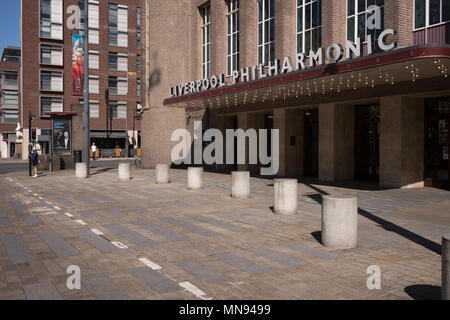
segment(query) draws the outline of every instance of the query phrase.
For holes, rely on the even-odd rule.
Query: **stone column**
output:
[[[120,180],[128,181],[131,180],[131,164],[129,163],[119,163],[118,170],[118,176]]]
[[[329,103],[331,104],[324,104],[319,106],[319,179],[327,181],[346,180],[354,179],[354,169],[355,165],[354,158],[354,143],[355,139],[354,122],[354,105],[348,105]]]
[[[156,166],[156,173],[155,171],[156,177],[156,184],[168,184],[170,181],[169,175],[170,165],[164,164],[159,164],[157,165]]]
[[[424,99],[410,98],[400,96],[380,97],[380,185],[386,187],[423,187],[424,183]]]
[[[88,177],[87,172],[87,163],[76,163],[76,177],[79,178],[86,178]]]
[[[286,215],[295,214],[297,210],[298,203],[298,194],[297,196],[298,188],[298,184],[297,179],[274,179],[274,210],[275,214],[282,214]]]
[[[236,172],[232,172],[232,195],[231,193],[232,198],[237,199],[246,199],[250,197],[250,172],[248,171],[240,171]]]
[[[203,179],[203,168],[201,167],[189,167],[188,170],[188,190],[200,190],[204,188]]]

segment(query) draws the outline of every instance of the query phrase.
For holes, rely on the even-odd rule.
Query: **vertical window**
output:
[[[110,75],[108,83],[108,87],[110,94],[115,95],[127,95],[128,93],[128,79],[123,77],[119,77],[111,76]]]
[[[99,69],[99,51],[93,50],[89,50],[89,68],[92,69]]]
[[[111,113],[113,119],[127,119],[127,102],[125,101],[110,101],[109,104],[110,109]]]
[[[239,7],[240,5],[239,0],[227,0],[227,31],[228,51],[227,53],[228,75],[232,75],[232,72],[239,69],[239,33],[240,29],[239,22],[240,24]]]
[[[40,37],[58,40],[63,40],[63,0],[40,0]]]
[[[89,93],[94,94],[98,94],[99,92],[99,76],[93,75],[89,75]]]
[[[111,46],[128,47],[128,7],[123,5],[113,4],[109,4],[109,45]]]
[[[321,0],[297,0],[297,53],[304,53],[308,54],[310,50],[317,51],[322,45],[322,5]]]
[[[136,57],[136,70],[139,74],[141,71],[141,57],[142,56],[138,55]]]
[[[210,43],[211,45],[210,32],[211,23],[210,14],[210,5],[201,8],[202,18],[202,51],[203,59],[202,57],[203,74],[203,78],[210,78]]]
[[[62,46],[57,46],[47,45],[41,44],[40,49],[40,62],[41,64],[62,66],[63,64],[63,51]]]
[[[266,65],[275,58],[275,14],[274,0],[258,0],[258,58],[259,64],[263,64]]]
[[[415,0],[415,22],[414,26],[416,30],[417,29],[434,25],[450,21],[450,0]]]
[[[63,90],[63,74],[62,72],[54,71],[44,71],[42,69],[40,73],[41,77],[41,91],[53,91],[62,92]]]
[[[12,123],[14,124],[18,122],[18,110],[16,109],[4,109],[0,112],[2,112],[3,123]]]
[[[128,71],[128,57],[126,53],[124,53],[110,52],[108,58],[109,70],[118,71]]]
[[[141,79],[137,78],[137,91],[136,93],[139,98],[141,95]]]
[[[136,39],[136,43],[137,49],[140,49],[141,45],[141,10],[138,6],[137,11],[137,28]]]
[[[17,72],[7,71],[3,71],[1,75],[2,80],[1,85],[4,88],[17,88],[18,86],[18,74]]]
[[[63,99],[58,97],[41,97],[40,103],[41,101],[40,110],[40,116],[43,117],[50,117],[44,113],[51,112],[62,112],[63,110]]]
[[[13,106],[17,107],[18,105],[18,91],[6,90],[5,89],[2,93],[2,106]]]
[[[99,118],[99,101],[97,100],[89,100],[89,114],[90,118]]]
[[[347,40],[354,41],[358,38],[360,38],[362,43],[367,41],[367,35],[371,35],[372,42],[375,46],[378,37],[384,29],[384,0],[347,0]],[[373,14],[373,12],[369,13],[368,9],[371,5],[375,5],[380,7],[381,15],[381,28],[372,30],[368,29],[366,22],[369,15]]]

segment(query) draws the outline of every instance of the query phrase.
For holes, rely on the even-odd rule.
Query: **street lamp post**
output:
[[[84,34],[83,38],[84,54],[84,64],[83,68],[84,72],[83,89],[83,101],[84,105],[83,122],[83,162],[87,164],[87,177],[91,176],[90,175],[90,156],[89,152],[90,146],[90,136],[89,113],[89,53],[89,46],[88,42],[89,26],[88,27],[89,19],[89,5],[88,0],[84,0]]]

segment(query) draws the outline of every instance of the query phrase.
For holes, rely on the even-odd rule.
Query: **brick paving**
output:
[[[293,216],[277,216],[272,213],[272,180],[251,177],[252,198],[247,200],[231,200],[231,176],[225,174],[205,173],[205,191],[187,191],[185,170],[171,170],[171,184],[158,186],[154,182],[154,170],[133,169],[133,179],[129,182],[119,182],[116,170],[93,169],[94,176],[87,180],[76,180],[72,171],[61,172],[32,179],[20,172],[0,176],[0,299],[313,299],[439,299],[441,268],[440,246],[442,234],[450,232],[450,192],[429,188],[398,190],[365,191],[361,189],[299,183],[299,211]],[[352,194],[358,197],[360,211],[359,220],[359,246],[349,250],[331,250],[320,245],[320,194]],[[368,290],[366,268],[375,264],[381,268],[381,290]],[[81,290],[67,289],[67,268],[73,265],[79,266],[81,271]]]

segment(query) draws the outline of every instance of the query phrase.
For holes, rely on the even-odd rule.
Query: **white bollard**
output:
[[[232,192],[231,197],[235,199],[248,199],[250,196],[250,172],[248,171],[235,171],[237,172],[232,172]]]
[[[442,240],[441,257],[442,255],[442,284],[441,288],[442,292],[442,300],[450,300],[450,234],[445,234],[447,235],[443,235]]]
[[[76,178],[86,178],[88,177],[87,170],[87,164],[85,163],[76,163]]]
[[[298,199],[297,196],[298,184],[297,179],[274,179],[274,210],[275,214],[281,214],[286,215],[295,214],[297,210],[297,203]]]
[[[118,176],[120,180],[131,180],[131,164],[129,163],[119,163],[118,172]]]
[[[166,164],[159,164],[157,165],[156,166],[156,184],[167,184],[170,182],[169,179],[169,175],[170,165]]]
[[[200,190],[204,188],[203,179],[203,171],[204,171],[202,167],[189,167],[188,170],[188,190]]]
[[[357,228],[358,224],[357,219],[357,210],[358,212],[357,198],[352,196],[322,196],[322,244],[326,247],[341,249],[349,249],[357,246]]]

